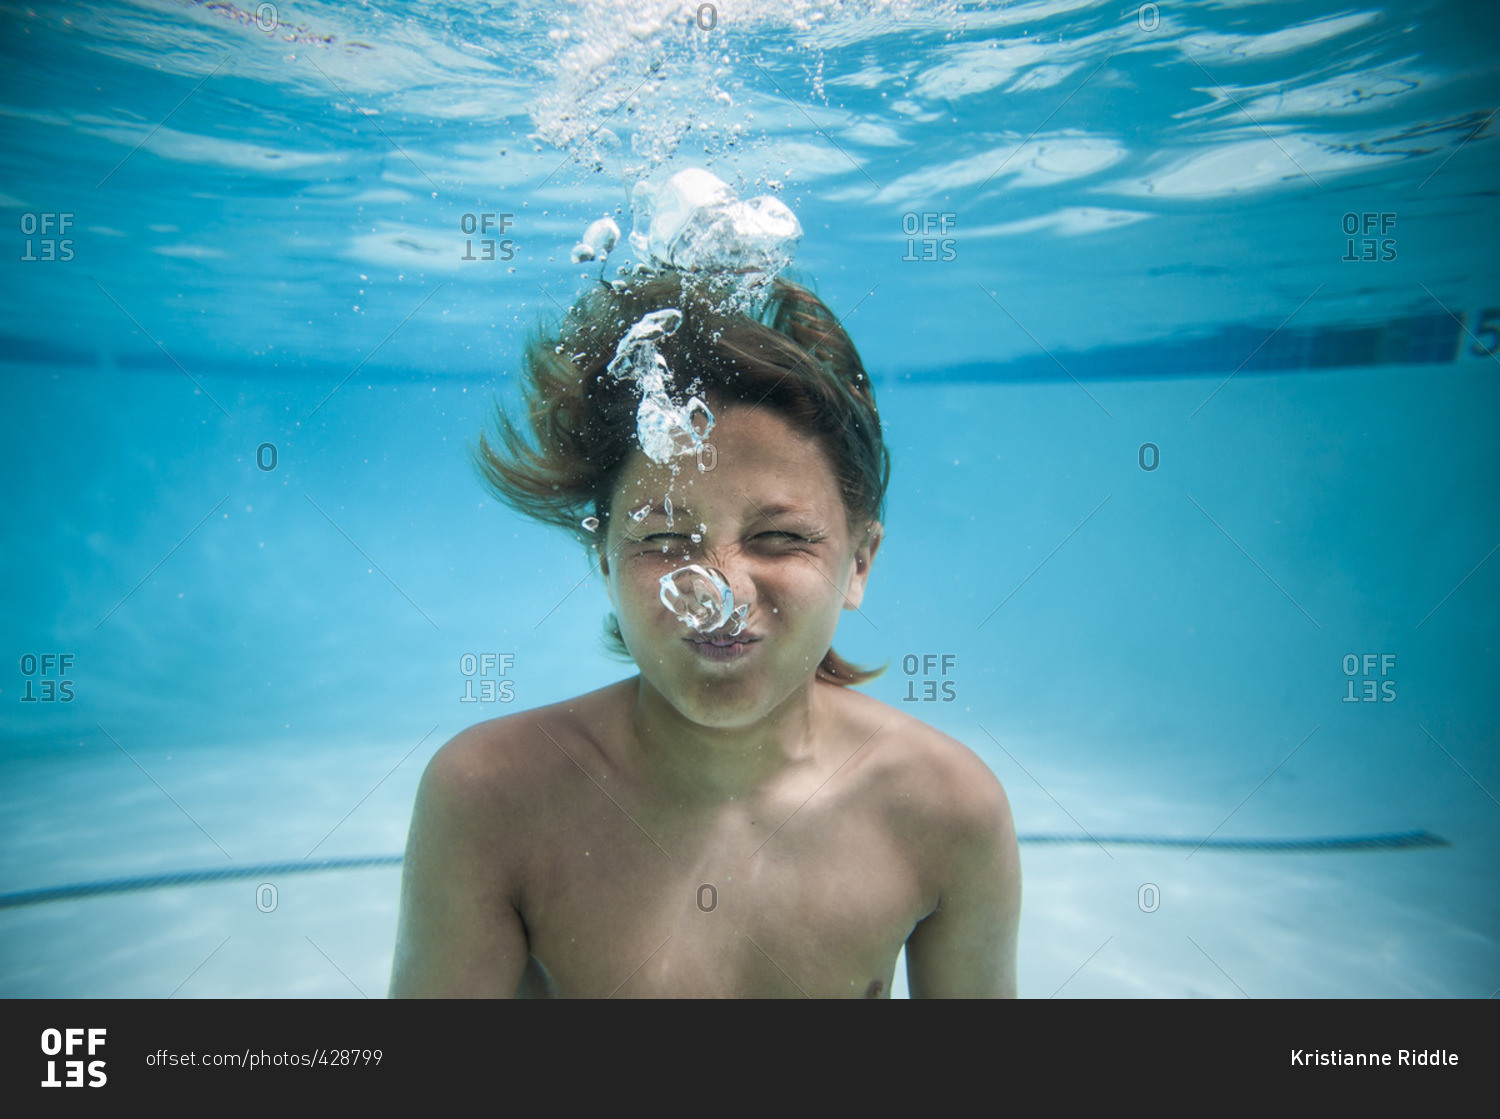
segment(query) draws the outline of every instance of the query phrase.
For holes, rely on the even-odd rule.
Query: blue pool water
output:
[[[844,615],[836,647],[855,663],[891,663],[865,690],[970,744],[1007,785],[1023,841],[1022,995],[1490,996],[1500,984],[1497,443],[1500,303],[1492,13],[1479,4],[872,4],[568,5],[550,12],[428,4],[211,5],[168,2],[6,7],[0,198],[9,235],[0,323],[7,510],[1,543],[7,664],[0,692],[0,967],[4,996],[380,996],[390,968],[401,847],[417,779],[431,753],[464,725],[601,687],[631,671],[599,650],[605,598],[578,545],[522,520],[483,493],[464,456],[496,397],[512,399],[522,337],[599,275],[568,252],[589,221],[610,213],[628,230],[628,189],[639,177],[705,164],[747,196],[776,190],[805,227],[794,267],[844,319],[872,374],[894,461],[885,539],[862,611]],[[1310,840],[1420,832],[1442,845],[1234,849],[1217,840]],[[180,873],[360,858],[371,864],[173,884]],[[160,886],[39,901],[29,890],[159,876]],[[1214,837],[1201,850],[1129,842]]]

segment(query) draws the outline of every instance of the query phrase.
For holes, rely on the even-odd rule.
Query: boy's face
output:
[[[812,675],[832,642],[841,610],[859,606],[880,536],[879,524],[851,535],[832,468],[820,446],[770,409],[733,404],[719,411],[709,438],[718,452],[713,470],[700,470],[693,455],[679,456],[677,474],[633,449],[615,489],[600,568],[626,644],[645,679],[686,718],[702,726],[728,728],[751,725],[767,715]],[[731,648],[714,653],[706,641],[728,641],[726,629],[704,634],[689,629],[660,600],[660,577],[690,563],[717,568],[727,578],[736,604],[751,603],[745,626]],[[652,511],[637,523],[630,514],[649,503]],[[663,503],[668,496],[674,509],[669,527]]]

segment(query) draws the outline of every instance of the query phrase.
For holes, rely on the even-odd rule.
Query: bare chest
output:
[[[802,805],[794,812],[728,810],[686,821],[666,810],[629,812],[603,796],[548,830],[543,856],[533,862],[522,904],[530,951],[565,997],[864,997],[890,991],[896,959],[907,936],[930,907],[912,858],[874,815],[833,798]]]

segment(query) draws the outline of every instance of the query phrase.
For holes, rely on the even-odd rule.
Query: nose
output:
[[[737,546],[725,549],[710,549],[702,562],[706,565],[710,565],[720,573],[733,595],[733,602],[736,609],[743,607],[738,616],[742,619],[755,608],[756,593],[754,580],[752,576],[752,563]]]
[[[749,565],[736,557],[711,557],[703,561],[718,570],[733,593],[735,602],[749,604],[754,600],[754,583],[750,574]]]

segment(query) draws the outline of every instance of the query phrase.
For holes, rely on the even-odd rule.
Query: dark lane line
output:
[[[404,856],[394,854],[257,864],[239,867],[194,870],[80,883],[0,894],[0,909],[65,900],[232,880],[317,872],[400,866]],[[1424,830],[1369,835],[1294,839],[1251,838],[1197,840],[1183,837],[1126,835],[1093,837],[1068,834],[1018,835],[1021,844],[1054,845],[1093,843],[1127,846],[1197,848],[1208,850],[1274,853],[1311,853],[1404,850],[1453,846],[1451,842]]]

